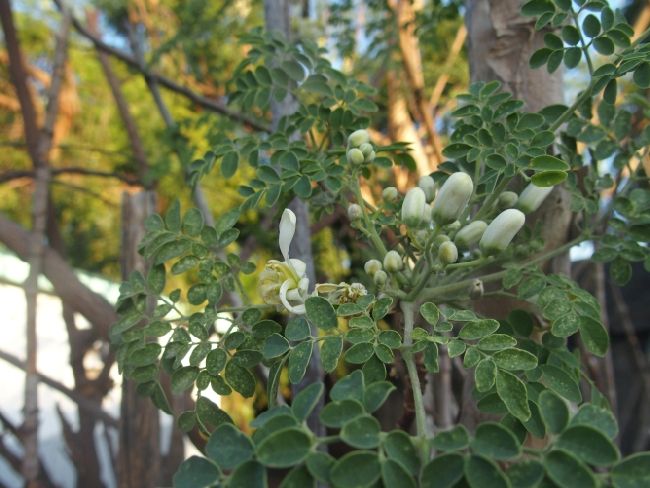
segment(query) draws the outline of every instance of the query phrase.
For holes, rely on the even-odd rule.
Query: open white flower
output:
[[[289,248],[295,233],[296,221],[296,215],[289,209],[285,209],[282,215],[279,230],[279,245],[284,261],[271,260],[267,262],[265,268],[260,275],[258,286],[260,294],[265,303],[284,306],[289,312],[297,314],[305,314],[305,308],[304,303],[307,297],[309,281],[306,275],[306,264],[301,260],[289,258]]]

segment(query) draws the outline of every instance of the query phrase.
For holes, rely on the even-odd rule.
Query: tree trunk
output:
[[[150,399],[137,394],[135,382],[123,378],[120,416],[120,437],[118,461],[118,478],[119,486],[125,488],[145,488],[157,486],[161,467],[159,427],[159,412]],[[122,204],[122,276],[125,281],[131,272],[136,270],[145,273],[145,261],[137,251],[137,247],[144,234],[144,219],[155,210],[155,197],[154,192],[143,190],[132,194],[124,192]]]

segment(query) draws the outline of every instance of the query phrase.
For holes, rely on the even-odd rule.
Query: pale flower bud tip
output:
[[[448,177],[436,196],[433,205],[433,217],[436,222],[441,225],[451,224],[460,217],[470,200],[473,190],[473,183],[471,178],[468,174],[461,172],[457,172]]]
[[[363,129],[355,131],[348,137],[348,144],[352,147],[359,148],[362,144],[369,143],[370,139],[368,132]]]

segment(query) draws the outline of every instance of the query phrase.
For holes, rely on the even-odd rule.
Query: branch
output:
[[[54,176],[65,174],[73,174],[98,177],[115,178],[131,186],[139,186],[140,184],[139,179],[126,175],[121,175],[117,173],[89,169],[81,167],[61,167],[59,168],[52,168],[50,173]],[[0,184],[13,180],[23,178],[35,178],[36,172],[32,170],[14,170],[0,174]]]
[[[79,406],[79,408],[94,415],[98,419],[112,427],[117,428],[119,424],[117,419],[107,412],[101,409],[100,405],[75,392],[63,384],[39,372],[38,375],[38,381],[63,394]],[[21,370],[25,371],[26,366],[25,362],[5,351],[0,350],[0,358],[8,363]]]
[[[265,132],[270,132],[270,128],[266,124],[239,112],[228,109],[225,105],[218,101],[208,98],[193,91],[160,74],[147,70],[146,67],[142,67],[135,58],[124,52],[111,46],[92,34],[87,28],[82,25],[80,21],[73,17],[72,24],[75,30],[83,37],[91,41],[96,48],[122,61],[146,77],[154,80],[162,86],[185,97],[189,100],[206,109],[214,112],[222,114],[253,129]],[[63,0],[53,0],[59,10],[64,9],[64,4]]]
[[[43,261],[43,273],[52,284],[57,295],[96,327],[100,337],[107,338],[110,326],[117,320],[117,316],[112,305],[102,296],[94,292],[80,281],[71,267],[60,255],[49,247],[45,246]],[[0,241],[4,244],[21,259],[27,261],[29,253],[29,243],[32,238],[32,234],[0,213]]]

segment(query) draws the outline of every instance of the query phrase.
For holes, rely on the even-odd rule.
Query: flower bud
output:
[[[366,273],[372,277],[380,270],[382,269],[382,264],[379,260],[373,259],[371,259],[364,264],[364,269]]]
[[[373,150],[373,148],[372,144],[368,143],[364,143],[360,145],[358,149],[363,153],[364,158],[367,158]]]
[[[365,158],[364,160],[367,164],[375,160],[376,154],[374,150],[373,149]]]
[[[394,202],[398,200],[399,196],[399,192],[396,187],[385,187],[382,193],[382,198],[387,201],[392,202]]]
[[[363,215],[363,211],[360,205],[354,203],[349,205],[347,211],[348,219],[352,222],[361,219]]]
[[[473,183],[471,177],[465,173],[458,172],[453,174],[448,178],[439,191],[433,203],[433,216],[436,223],[442,225],[454,223],[465,209],[473,192]]]
[[[402,258],[398,252],[394,250],[390,250],[392,251],[388,251],[384,258],[383,263],[384,267],[387,272],[396,272],[401,270],[403,266]]]
[[[348,137],[348,142],[349,146],[357,148],[361,146],[361,145],[365,143],[369,143],[370,139],[368,132],[362,129],[354,132]]]
[[[499,209],[503,209],[512,208],[516,205],[518,199],[518,195],[512,191],[504,191],[499,195],[497,203]]]
[[[347,156],[347,160],[350,164],[357,165],[361,164],[363,163],[365,158],[364,158],[363,154],[360,150],[356,148],[351,148],[353,149],[348,150],[346,156]]]
[[[434,244],[437,246],[441,245],[442,243],[450,241],[450,238],[445,234],[438,234],[434,239]]]
[[[424,213],[428,211],[426,201],[426,197],[424,191],[418,187],[414,187],[409,190],[406,195],[402,204],[401,214],[402,222],[408,226],[416,228],[422,226],[427,220],[427,215]]]
[[[488,225],[483,221],[478,220],[473,222],[459,230],[454,239],[457,246],[464,249],[468,249],[478,243]]]
[[[380,269],[374,274],[373,279],[374,283],[378,286],[381,287],[385,285],[387,281],[388,277],[387,273],[384,271]]]
[[[432,177],[427,175],[428,176],[423,176],[419,179],[418,183],[418,187],[419,187],[424,191],[426,198],[427,202],[431,202],[435,196],[435,183]]]
[[[448,232],[458,231],[461,228],[462,224],[457,220],[445,226]]]
[[[446,241],[441,244],[438,251],[438,257],[440,261],[444,264],[450,264],[456,262],[458,259],[458,250],[455,244],[450,241]]]
[[[527,214],[536,211],[541,205],[544,200],[553,189],[553,187],[538,187],[531,183],[522,192],[517,202],[517,208]]]
[[[525,223],[525,215],[520,211],[516,209],[507,209],[500,213],[488,226],[482,236],[479,244],[482,251],[486,254],[493,254],[505,250],[516,234]]]

